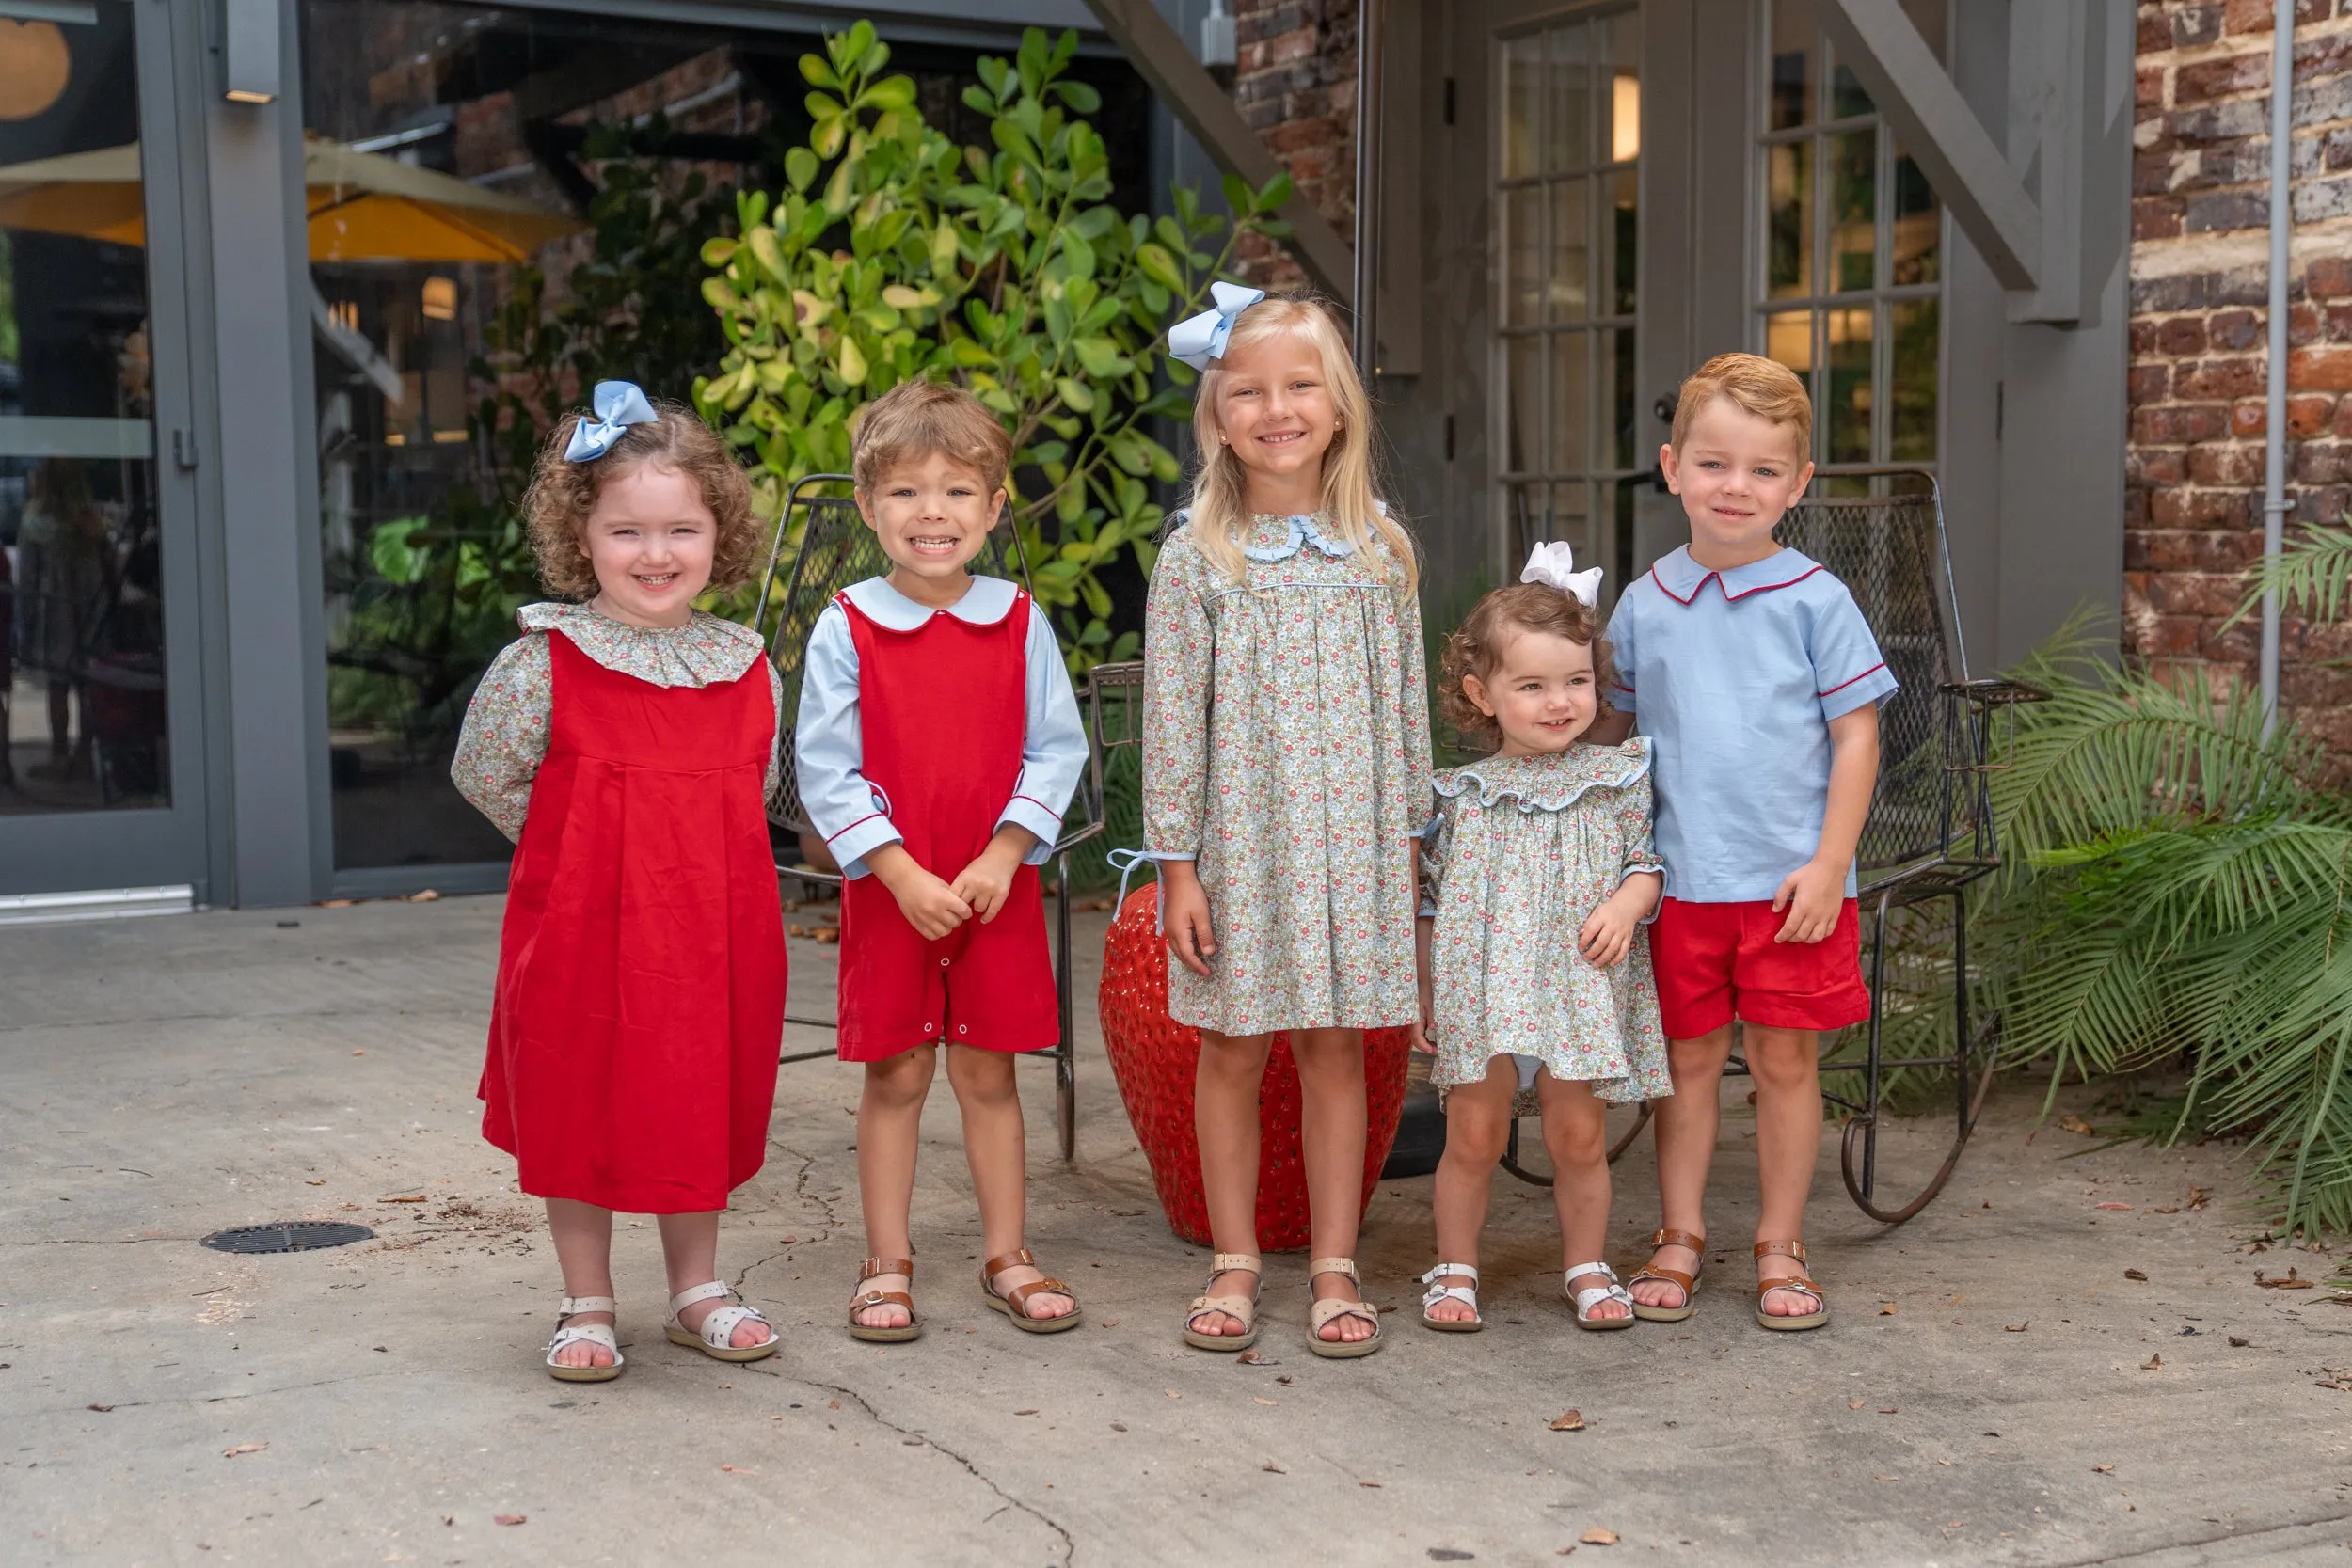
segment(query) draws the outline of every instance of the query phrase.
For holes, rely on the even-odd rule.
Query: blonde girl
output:
[[[1259,1090],[1274,1031],[1288,1033],[1302,1088],[1302,1144],[1311,1214],[1310,1349],[1327,1358],[1368,1355],[1382,1344],[1376,1310],[1362,1298],[1354,1259],[1367,1130],[1363,1029],[1418,1024],[1413,955],[1415,834],[1429,798],[1429,751],[1413,545],[1375,497],[1370,404],[1331,314],[1319,303],[1216,284],[1216,309],[1172,330],[1171,350],[1203,372],[1194,423],[1201,459],[1188,506],[1157,558],[1148,609],[1144,782],[1146,854],[1160,863],[1172,1017],[1202,1030],[1195,1118],[1216,1255],[1212,1277],[1183,1323],[1187,1344],[1220,1352],[1253,1344],[1261,1268],[1254,1226],[1259,1165]]]

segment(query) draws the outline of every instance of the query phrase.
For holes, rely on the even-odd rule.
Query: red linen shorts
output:
[[[1727,1025],[1736,1018],[1765,1027],[1826,1031],[1863,1022],[1869,1017],[1872,1003],[1859,968],[1859,924],[1856,899],[1844,899],[1833,932],[1817,943],[1773,941],[1787,917],[1767,900],[1722,903],[1689,902],[1665,897],[1651,933],[1651,953],[1664,1034],[1671,1039],[1694,1038]]]

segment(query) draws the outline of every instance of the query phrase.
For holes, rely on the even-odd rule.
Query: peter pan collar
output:
[[[520,606],[516,621],[526,632],[562,631],[575,647],[599,666],[665,688],[695,688],[733,682],[742,676],[765,653],[760,636],[741,625],[695,610],[686,626],[644,628],[613,619],[585,604],[545,602]]]
[[[1652,579],[1676,603],[1689,606],[1711,580],[1726,601],[1738,601],[1750,595],[1790,586],[1825,569],[1802,553],[1788,547],[1744,565],[1721,571],[1701,565],[1692,559],[1687,546],[1682,546],[1655,562],[1649,573]]]
[[[1296,556],[1303,547],[1311,545],[1327,557],[1338,559],[1353,553],[1355,546],[1343,540],[1333,540],[1321,531],[1317,515],[1300,514],[1282,518],[1263,514],[1252,518],[1253,528],[1263,529],[1270,525],[1286,531],[1285,537],[1272,545],[1246,546],[1242,552],[1248,559],[1262,562],[1279,562]]]
[[[946,614],[972,626],[993,626],[1002,622],[1014,606],[1018,587],[1009,579],[974,575],[965,594],[955,604],[941,610],[917,603],[893,587],[885,578],[871,578],[850,585],[844,594],[862,613],[883,627],[896,631],[914,631],[939,614]]]

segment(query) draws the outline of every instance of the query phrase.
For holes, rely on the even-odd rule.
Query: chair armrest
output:
[[[2047,690],[2032,683],[2007,676],[1994,676],[1941,683],[1940,689],[1957,695],[1974,705],[2047,701],[2051,695]]]

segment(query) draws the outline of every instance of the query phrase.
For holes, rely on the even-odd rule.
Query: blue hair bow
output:
[[[1267,297],[1264,291],[1218,281],[1212,284],[1214,309],[1179,322],[1168,330],[1168,342],[1170,355],[1198,371],[1206,372],[1214,361],[1223,356],[1235,321],[1243,310]]]
[[[605,456],[628,425],[657,422],[658,416],[641,388],[629,381],[611,380],[597,383],[593,394],[594,418],[583,418],[574,429],[564,453],[565,461],[577,463],[594,460]]]

